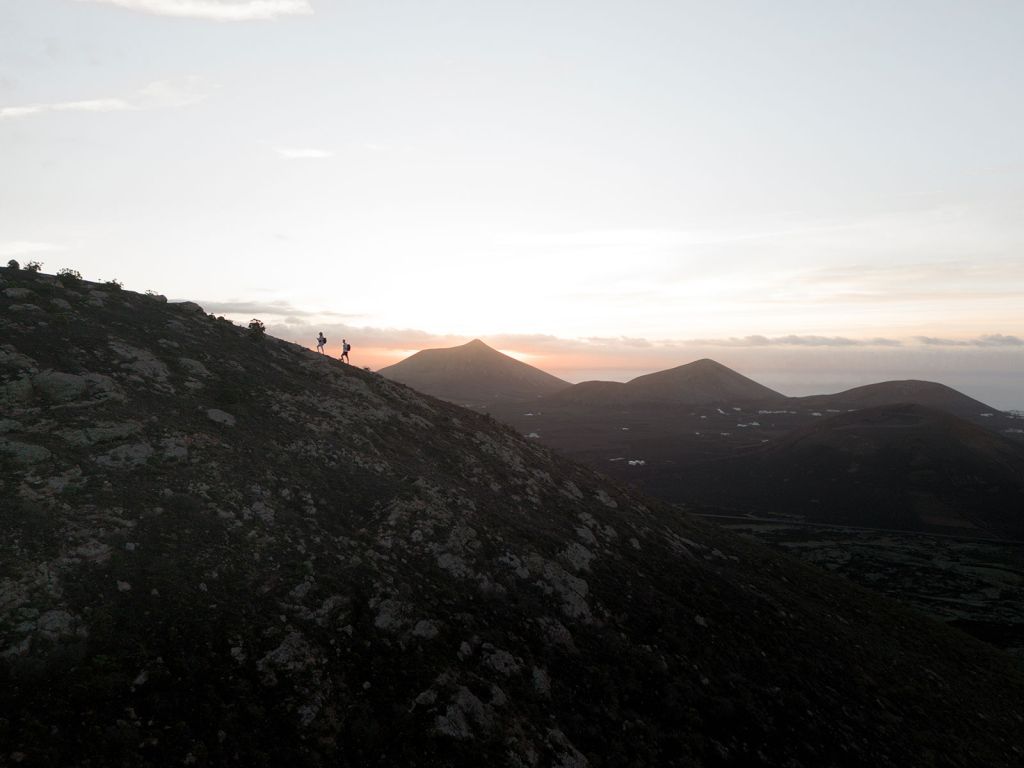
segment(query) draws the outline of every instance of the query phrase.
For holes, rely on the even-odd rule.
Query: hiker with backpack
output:
[[[317,343],[317,349],[320,354],[326,354],[324,349],[327,339],[322,332],[318,332]]]
[[[340,360],[345,363],[349,363],[349,352],[352,346],[343,338],[341,355],[340,356]]]

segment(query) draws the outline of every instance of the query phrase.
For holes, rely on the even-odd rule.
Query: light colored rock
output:
[[[0,384],[0,403],[9,404],[21,404],[26,403],[31,399],[33,390],[31,379],[27,376],[20,377]]]
[[[88,373],[83,376],[88,384],[90,394],[94,396],[107,395],[114,395],[120,393],[120,389],[115,381],[109,377],[98,373]]]
[[[408,616],[411,606],[401,601],[393,599],[386,599],[379,604],[374,624],[379,629],[390,632],[395,632],[408,623]]]
[[[591,562],[595,557],[594,553],[582,545],[576,542],[571,542],[567,548],[559,554],[575,571],[589,571]],[[576,529],[585,531],[590,534],[589,529]]]
[[[431,689],[427,689],[419,694],[414,700],[414,706],[431,706],[437,701],[437,693]]]
[[[182,357],[178,359],[179,364],[192,375],[207,378],[211,376],[210,372],[203,363],[197,360],[189,358]]]
[[[543,633],[547,644],[556,647],[573,654],[578,652],[571,633],[559,620],[545,617],[536,620]]]
[[[36,628],[40,635],[51,641],[56,641],[64,637],[75,635],[78,623],[72,614],[63,610],[55,609],[43,613],[36,622]]]
[[[82,429],[77,430],[65,429],[57,433],[60,437],[73,445],[86,446],[122,439],[136,435],[142,431],[142,426],[137,422],[130,421],[119,423],[106,422]]]
[[[122,360],[125,368],[145,379],[160,383],[166,382],[169,372],[167,366],[153,355],[150,351],[132,346],[120,341],[110,341],[109,346]]]
[[[206,410],[206,414],[209,419],[217,423],[232,427],[236,425],[236,419],[233,415],[219,409],[215,409],[211,408]]]
[[[95,459],[98,464],[115,469],[128,469],[144,465],[155,452],[148,442],[142,441],[133,444],[120,445]]]
[[[161,440],[160,444],[162,459],[169,461],[179,461],[183,462],[188,460],[189,454],[188,448],[183,438],[175,437],[169,437]]]
[[[78,399],[84,395],[88,387],[88,383],[84,376],[51,370],[47,370],[37,374],[32,380],[33,387],[50,403],[61,403],[70,402]]]
[[[66,300],[60,297],[51,299],[51,304],[58,308],[69,312],[72,308],[71,304]]]
[[[37,364],[35,360],[21,353],[12,345],[7,344],[0,347],[0,369],[10,371],[21,372],[19,371],[35,372],[37,369]]]
[[[266,654],[257,662],[257,667],[263,675],[262,681],[266,685],[274,685],[277,681],[275,672],[287,671],[292,672],[302,670],[315,663],[315,657],[312,648],[303,636],[297,631],[291,631],[277,647]]]
[[[56,493],[61,493],[68,489],[75,490],[82,488],[86,483],[80,468],[76,466],[61,474],[47,479],[46,484],[47,488]]]
[[[108,561],[111,555],[112,551],[110,546],[95,539],[91,539],[68,552],[71,557],[94,563],[102,563]]]
[[[34,292],[29,289],[21,287],[12,287],[4,289],[4,293],[6,297],[15,300],[19,300],[27,298],[33,295]]]
[[[556,761],[552,764],[554,768],[589,768],[589,761],[568,739],[560,730],[550,730],[548,734],[548,742],[556,756]]]
[[[542,573],[543,580],[537,583],[546,591],[558,594],[561,598],[563,612],[571,618],[578,619],[588,623],[593,619],[590,607],[587,601],[587,596],[589,592],[589,585],[585,580],[572,575],[555,562],[547,561],[534,555],[529,560],[528,567],[532,573]]]
[[[550,696],[551,681],[548,672],[542,668],[534,667],[532,673],[532,678],[534,690],[539,694],[543,696]]]
[[[205,310],[197,303],[189,301],[182,302],[174,302],[170,305],[184,312],[193,313],[200,313],[205,315]]]
[[[514,656],[507,651],[500,649],[496,649],[487,653],[484,662],[486,666],[504,676],[509,677],[518,674],[521,670],[521,666]]]
[[[32,444],[0,439],[0,452],[1,452],[13,458],[15,462],[22,464],[33,464],[48,460],[52,454],[48,449],[42,446]]]
[[[412,631],[412,635],[418,637],[426,639],[432,639],[438,636],[439,632],[439,622],[432,620],[419,620]]]
[[[474,726],[488,731],[492,726],[494,721],[492,710],[464,686],[460,686],[453,698],[444,715],[439,715],[435,722],[436,731],[440,734],[459,740],[471,740],[474,736]]]
[[[23,304],[12,304],[8,306],[8,310],[12,312],[42,312],[42,309],[37,305],[29,303]]]

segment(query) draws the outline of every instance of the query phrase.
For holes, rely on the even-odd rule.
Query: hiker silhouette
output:
[[[341,356],[340,354],[340,359],[342,362],[349,363],[349,353],[351,346],[343,337]]]
[[[325,354],[324,347],[327,341],[326,337],[325,337],[322,332],[318,332],[317,343],[317,349],[320,354]]]

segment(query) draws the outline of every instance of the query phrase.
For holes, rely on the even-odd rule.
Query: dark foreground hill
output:
[[[0,276],[0,763],[24,765],[451,766],[1017,766],[1024,755],[1024,677],[1008,656],[823,573],[648,502],[476,414],[299,348],[206,316],[199,307],[17,272]]]
[[[691,468],[686,484],[673,483],[673,490],[689,501],[765,514],[792,516],[825,523],[1024,539],[1024,446],[948,413],[918,405],[904,404],[869,408],[836,416],[804,428],[758,450]]]
[[[713,360],[703,359],[670,369],[640,376],[625,383],[598,381],[584,382],[556,393],[548,398],[552,405],[562,404],[585,405],[598,407],[659,404],[664,405],[699,405],[733,403],[769,403],[784,400],[784,396]]]
[[[499,352],[478,339],[457,347],[423,350],[394,365],[383,368],[378,372],[387,378],[406,384],[422,392],[464,405],[479,405],[507,401],[529,401],[570,386],[568,382]]]

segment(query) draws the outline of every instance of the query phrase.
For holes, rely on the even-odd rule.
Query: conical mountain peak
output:
[[[550,394],[569,387],[569,383],[494,349],[478,338],[457,347],[423,350],[398,363],[379,371],[383,376],[408,385],[423,392],[462,404],[485,405],[501,401],[528,400]]]

